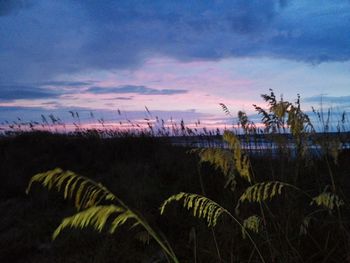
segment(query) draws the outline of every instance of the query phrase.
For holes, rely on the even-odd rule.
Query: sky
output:
[[[299,93],[301,97],[303,109],[309,113],[311,107],[331,107],[337,112],[350,111],[350,0],[278,0],[212,0],[117,0],[0,0],[0,122],[17,120],[39,120],[42,114],[53,114],[68,122],[71,118],[70,110],[79,112],[83,122],[92,122],[92,114],[107,121],[118,121],[121,117],[140,121],[149,115],[145,107],[155,116],[168,120],[172,118],[176,120],[184,119],[186,123],[193,123],[199,120],[210,125],[222,126],[230,122],[218,103],[224,103],[234,115],[241,109],[256,119],[252,104],[265,105],[260,96],[272,90],[287,100],[294,101]]]

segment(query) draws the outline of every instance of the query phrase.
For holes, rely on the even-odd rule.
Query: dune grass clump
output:
[[[64,218],[60,225],[55,230],[52,237],[54,240],[65,228],[84,228],[91,227],[100,232],[106,228],[111,235],[121,226],[130,221],[132,222],[131,228],[138,226],[143,227],[148,233],[160,246],[166,255],[174,262],[178,262],[176,256],[167,242],[153,230],[146,220],[129,208],[125,203],[112,193],[103,185],[85,177],[77,175],[70,171],[64,171],[58,168],[57,169],[43,173],[38,174],[32,177],[27,188],[26,192],[29,193],[33,183],[39,183],[50,190],[56,190],[64,193],[64,198],[75,200],[74,204],[78,212],[72,216]],[[101,202],[111,201],[115,204],[102,205]]]
[[[269,109],[254,105],[256,110],[262,117],[261,121],[265,126],[264,132],[281,151],[279,153],[285,153],[284,149],[293,145],[294,157],[285,159],[283,155],[270,157],[270,163],[274,168],[281,159],[282,165],[287,159],[294,167],[294,176],[276,175],[272,176],[266,175],[271,180],[262,180],[259,174],[263,170],[256,171],[251,163],[250,159],[241,146],[239,137],[232,132],[226,131],[223,135],[223,140],[228,144],[228,149],[198,149],[191,151],[198,154],[201,162],[208,162],[221,170],[229,183],[234,182],[231,192],[242,192],[237,195],[235,211],[238,217],[243,204],[255,203],[259,206],[251,209],[256,213],[245,218],[233,217],[242,230],[243,239],[249,231],[253,234],[258,235],[261,242],[256,242],[249,236],[260,259],[264,262],[264,257],[270,260],[279,260],[289,261],[295,256],[302,260],[302,256],[295,246],[295,240],[291,241],[290,236],[295,228],[300,234],[299,247],[302,241],[301,237],[310,233],[308,229],[311,221],[316,218],[317,214],[326,210],[333,219],[327,223],[327,227],[337,228],[338,235],[345,228],[341,208],[347,204],[337,193],[345,194],[340,189],[342,185],[336,185],[336,179],[328,159],[328,151],[319,158],[325,158],[331,184],[331,192],[323,192],[313,197],[309,193],[317,189],[307,189],[301,182],[300,176],[302,167],[310,160],[318,158],[310,149],[308,142],[317,136],[309,117],[301,109],[299,95],[295,104],[282,100],[277,100],[272,90],[271,93],[262,95],[263,99],[268,103]],[[233,206],[224,208],[212,200],[206,201],[214,207],[214,212],[206,217],[202,215],[202,200],[208,200],[190,193],[181,193],[172,196],[164,202],[161,208],[161,213],[165,212],[164,207],[172,201],[180,201],[184,198],[184,207],[193,211],[193,216],[199,218],[204,217],[209,223],[209,227],[217,224],[218,218],[224,212],[232,216],[230,212]],[[239,123],[244,131],[242,140],[253,141],[260,135],[255,133],[254,129],[248,129],[248,123],[254,127],[245,114],[240,112],[238,116]],[[338,165],[339,145],[335,150],[333,146],[330,156],[334,157],[334,164]],[[309,178],[307,183],[320,183],[327,187],[327,182],[320,181],[319,178]],[[238,187],[236,173],[250,185],[241,183]],[[269,205],[278,196],[283,204],[279,205],[275,202]],[[222,104],[222,108],[226,114],[231,115],[227,107]],[[260,161],[266,161],[269,157],[267,151]],[[305,210],[310,210],[316,206],[315,210],[306,215],[303,214]],[[349,234],[347,230],[343,234],[345,239],[349,240]],[[291,189],[290,193],[282,194],[284,188]],[[271,240],[272,236],[281,243],[279,244]],[[249,209],[243,207],[246,215]],[[337,215],[332,213],[337,208]],[[287,249],[281,246],[287,244]],[[290,216],[291,212],[296,214]],[[278,181],[282,179],[287,181]]]
[[[183,125],[173,126],[174,130],[166,135],[166,141],[152,127],[142,138],[148,143],[132,146],[141,138],[135,134],[118,136],[118,147],[109,145],[114,142],[113,136],[88,136],[81,131],[83,135],[66,138],[70,148],[73,140],[78,140],[77,149],[91,143],[91,148],[73,152],[79,155],[79,160],[89,159],[87,174],[94,175],[104,171],[104,175],[94,180],[60,168],[34,175],[29,182],[27,193],[37,184],[61,194],[64,198],[73,202],[76,213],[65,217],[53,232],[53,238],[59,243],[59,236],[66,236],[69,230],[90,228],[109,240],[117,231],[124,234],[119,238],[127,243],[125,251],[115,251],[116,255],[123,255],[124,260],[133,256],[127,252],[134,244],[131,240],[138,239],[142,245],[137,244],[135,250],[150,251],[142,255],[156,255],[154,260],[174,262],[345,262],[350,256],[347,245],[350,241],[348,191],[350,184],[348,177],[349,171],[349,152],[345,147],[348,142],[345,133],[318,133],[309,116],[301,110],[300,97],[294,102],[278,99],[272,91],[261,96],[267,104],[266,108],[253,105],[260,117],[263,128],[251,121],[246,113],[238,111],[236,129],[223,131],[221,144],[203,144],[189,151],[187,144],[181,146],[175,145],[180,139],[197,138]],[[130,208],[123,200],[141,209],[142,213]],[[233,117],[227,106],[222,104],[225,114]],[[114,193],[115,189],[122,190],[122,199]],[[58,154],[60,148],[56,145],[51,153]],[[97,181],[111,184],[110,190]],[[75,165],[64,159],[63,166]],[[138,191],[145,191],[147,195],[139,195]],[[123,185],[128,179],[129,183],[123,190]],[[176,202],[185,209],[177,209]],[[160,163],[156,162],[159,157],[164,157]],[[111,169],[105,167],[113,162]],[[140,155],[134,159],[135,151]],[[61,149],[63,156],[68,152]],[[103,165],[93,163],[99,160]],[[145,160],[141,165],[140,158]]]

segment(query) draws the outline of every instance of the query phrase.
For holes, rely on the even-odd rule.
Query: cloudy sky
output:
[[[318,107],[321,101],[325,107],[332,107],[337,110],[350,110],[350,1],[346,0],[281,0],[277,1],[267,0],[170,0],[103,0],[0,0],[0,121],[20,119],[36,120],[43,114],[57,113],[62,119],[69,118],[69,110],[77,111],[87,118],[90,113],[112,120],[119,109],[131,119],[142,119],[145,115],[145,105],[152,112],[164,118],[183,118],[188,122],[200,120],[219,125],[226,117],[218,103],[225,103],[233,113],[241,109],[253,115],[252,104],[263,104],[259,95],[272,89],[286,99],[294,100],[300,92],[305,110],[310,110],[311,105]]]

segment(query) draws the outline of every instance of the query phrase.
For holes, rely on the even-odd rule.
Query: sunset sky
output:
[[[70,118],[69,110],[78,111],[83,121],[88,119],[90,112],[107,120],[118,120],[117,109],[121,110],[126,118],[137,120],[145,117],[145,106],[155,115],[165,118],[183,119],[190,124],[199,119],[212,125],[220,125],[229,122],[218,103],[225,103],[234,114],[238,109],[254,115],[252,104],[263,104],[260,95],[272,89],[288,100],[294,100],[299,92],[305,110],[309,111],[311,106],[319,107],[321,100],[324,108],[333,107],[335,111],[350,111],[350,0],[301,0],[297,1],[239,0],[218,1],[196,0],[156,0],[144,1],[120,0],[116,1],[76,0],[0,0],[0,122],[14,120],[18,117],[27,120],[38,120],[42,114],[54,114],[68,122]]]

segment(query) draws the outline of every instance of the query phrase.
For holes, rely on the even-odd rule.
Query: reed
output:
[[[0,245],[7,247],[14,243],[11,254],[5,256],[0,250],[0,260],[7,263],[10,257],[15,257],[21,247],[32,247],[51,234],[55,241],[44,245],[50,249],[40,255],[50,261],[64,262],[64,258],[89,262],[106,262],[110,256],[117,261],[141,262],[146,256],[151,261],[198,262],[346,262],[350,256],[347,245],[350,241],[349,226],[349,157],[346,115],[340,116],[338,128],[332,127],[331,113],[314,112],[326,126],[321,134],[313,121],[302,109],[299,96],[293,103],[278,97],[272,91],[262,96],[266,107],[254,106],[261,119],[262,128],[251,120],[247,114],[240,110],[235,118],[226,105],[221,105],[224,111],[234,121],[232,129],[219,132],[186,127],[184,122],[167,126],[147,115],[146,128],[137,127],[137,123],[127,122],[130,129],[134,126],[138,131],[108,129],[108,122],[101,120],[99,129],[84,129],[81,114],[71,113],[76,123],[75,132],[57,133],[61,121],[44,116],[43,125],[48,132],[25,132],[19,120],[10,134],[0,139],[0,154],[2,183],[1,188],[2,200],[11,200],[0,202],[0,208],[5,217],[0,222],[4,229],[11,228],[10,222],[25,230],[22,235],[13,241],[1,234]],[[75,214],[54,195],[35,190],[39,184],[73,203]],[[29,179],[28,191],[34,192],[31,197],[17,201]],[[191,140],[198,140],[201,147],[190,150]],[[74,252],[68,249],[78,242],[82,244],[81,249]],[[74,230],[93,229],[98,235],[85,231]],[[88,176],[80,176],[66,168]],[[17,222],[8,218],[24,218]],[[26,242],[25,233],[32,235]],[[176,203],[185,208],[177,210]],[[17,204],[10,203],[15,197]]]

